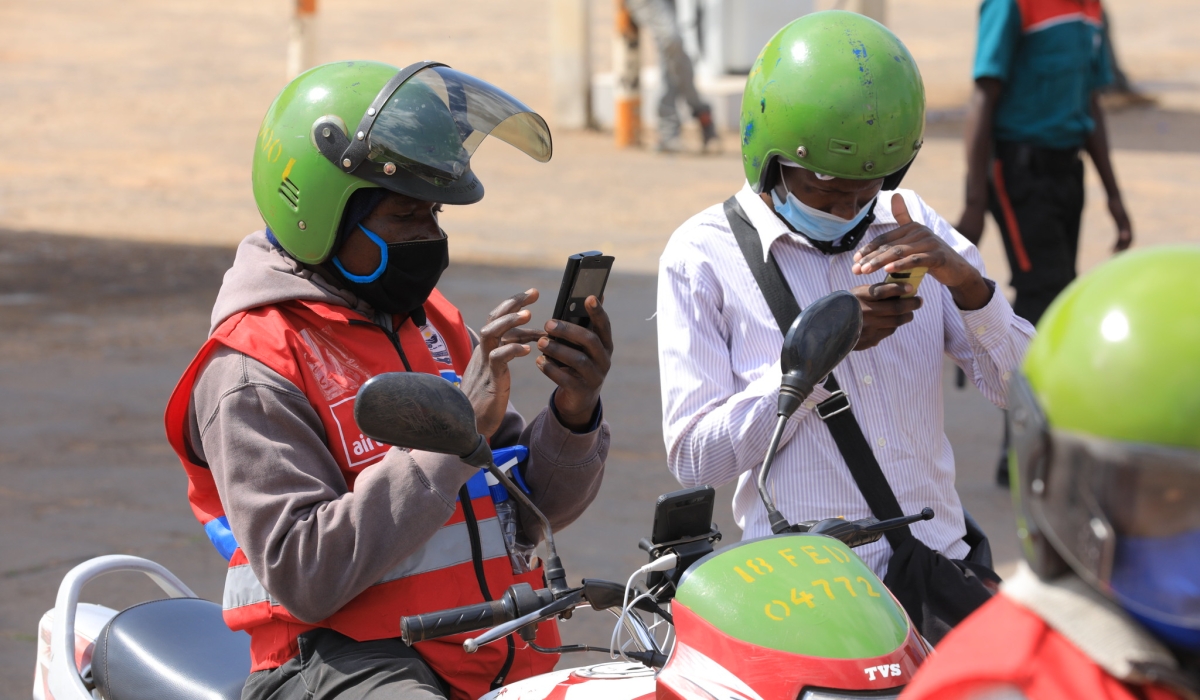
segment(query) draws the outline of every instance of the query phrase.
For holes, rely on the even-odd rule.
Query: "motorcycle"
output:
[[[460,390],[437,376],[415,373],[383,374],[366,381],[356,401],[355,418],[366,436],[387,444],[454,455],[486,472],[526,509],[540,517],[543,530],[545,589],[517,583],[498,600],[401,619],[402,638],[407,643],[483,631],[463,643],[467,653],[515,634],[541,653],[606,652],[622,660],[557,671],[516,682],[486,694],[481,700],[645,700],[836,700],[896,698],[931,650],[896,599],[851,548],[879,540],[885,531],[934,517],[932,511],[886,521],[830,519],[791,524],[778,512],[765,485],[787,420],[857,342],[863,319],[855,297],[838,291],[813,304],[796,320],[785,337],[777,424],[756,483],[775,534],[715,550],[720,534],[715,526],[694,528],[667,541],[642,540],[650,560],[623,583],[591,579],[569,586],[548,520],[500,467],[485,439],[476,432],[473,408]],[[130,556],[104,556],[78,565],[62,580],[55,607],[41,619],[33,700],[235,699],[239,697],[249,669],[249,636],[226,628],[218,604],[200,599],[170,572],[154,562]],[[565,619],[584,606],[618,615],[611,648],[579,645],[538,648],[535,635],[537,623],[557,617]],[[169,596],[120,611],[78,601],[80,590],[90,579],[114,571],[141,571]],[[645,591],[634,585],[644,575]]]

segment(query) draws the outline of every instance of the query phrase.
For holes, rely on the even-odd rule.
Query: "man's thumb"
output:
[[[891,202],[893,215],[897,222],[902,225],[907,224],[912,222],[904,198],[898,193],[894,193]]]

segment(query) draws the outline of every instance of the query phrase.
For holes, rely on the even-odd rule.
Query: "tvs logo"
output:
[[[354,401],[356,397],[352,396],[330,405],[333,420],[338,429],[338,436],[348,467],[353,468],[363,467],[382,458],[389,448],[386,444],[377,442],[362,434],[358,429],[354,417]]]
[[[881,678],[896,677],[900,676],[902,672],[899,664],[887,664],[866,668],[863,670],[868,675],[870,681],[875,681],[877,672]]]

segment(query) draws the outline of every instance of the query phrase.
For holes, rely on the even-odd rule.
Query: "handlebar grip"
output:
[[[409,645],[419,642],[442,637],[489,628],[509,621],[511,616],[502,599],[420,615],[406,616],[401,619],[401,635],[404,642]]]

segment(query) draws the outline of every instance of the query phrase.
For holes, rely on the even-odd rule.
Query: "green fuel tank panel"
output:
[[[727,635],[769,649],[816,657],[843,659],[874,658],[888,654],[904,644],[909,632],[907,616],[867,565],[840,541],[823,535],[787,534],[748,541],[712,554],[697,562],[684,576],[675,599]]]

